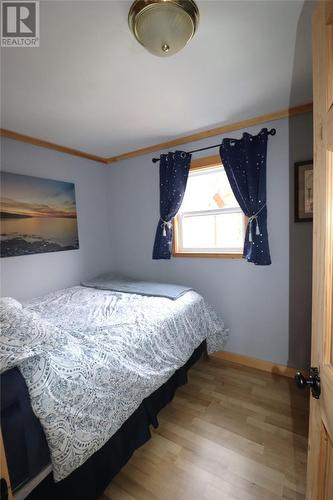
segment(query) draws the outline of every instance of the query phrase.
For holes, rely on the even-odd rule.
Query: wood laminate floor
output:
[[[273,500],[277,499],[298,500],[304,499],[307,451],[307,435],[309,395],[295,387],[293,380],[210,358],[209,362],[200,360],[189,372],[189,384],[178,389],[174,399],[159,415],[159,428],[153,431],[152,439],[136,451],[128,463],[109,485],[100,500]]]

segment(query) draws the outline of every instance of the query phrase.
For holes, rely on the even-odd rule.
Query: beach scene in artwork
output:
[[[0,176],[1,184],[0,220],[1,226],[1,257],[18,256],[22,255],[78,249],[79,245],[75,193],[75,185],[72,183],[9,173],[1,172]]]

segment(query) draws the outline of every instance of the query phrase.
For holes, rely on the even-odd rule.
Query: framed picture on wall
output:
[[[1,257],[8,257],[69,250],[79,249],[75,191],[75,187],[73,183],[66,182],[5,172],[0,172],[2,197],[0,203],[1,243]]]
[[[313,221],[313,160],[308,161],[295,163],[295,221],[300,222]]]

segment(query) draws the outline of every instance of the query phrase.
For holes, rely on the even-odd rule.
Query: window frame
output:
[[[180,222],[182,215],[178,214],[172,219],[173,231],[173,242],[172,255],[175,257],[184,257],[207,258],[239,259],[243,258],[243,251],[240,250],[233,252],[228,251],[224,252],[218,252],[206,251],[208,249],[191,251],[180,249]],[[190,171],[197,170],[203,170],[212,169],[223,165],[219,155],[215,155],[190,161],[191,162]],[[243,213],[244,229],[245,230],[248,223],[248,219]],[[226,213],[226,209],[222,209],[220,213]],[[233,214],[239,211],[238,210],[232,209]],[[203,211],[198,211],[197,214],[202,214]],[[217,210],[214,211],[216,215]]]

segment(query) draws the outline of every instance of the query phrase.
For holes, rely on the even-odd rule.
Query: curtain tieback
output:
[[[254,220],[256,223],[256,235],[260,235],[260,231],[258,219],[258,216],[263,209],[265,208],[266,204],[264,204],[254,215],[250,216],[248,220],[249,232],[249,242],[251,242],[253,241],[252,234],[252,226]]]
[[[166,237],[166,227],[171,228],[171,222],[166,221],[161,218],[162,222],[163,231],[162,232],[163,237]]]

